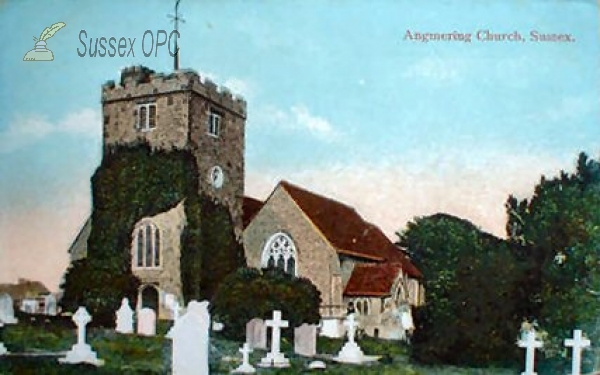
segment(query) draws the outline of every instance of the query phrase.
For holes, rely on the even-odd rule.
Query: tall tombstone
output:
[[[294,352],[300,355],[310,357],[315,356],[317,351],[316,349],[317,343],[317,326],[315,325],[303,324],[299,327],[295,328],[294,333]]]
[[[15,324],[19,321],[14,317],[14,309],[13,300],[11,296],[7,293],[0,293],[0,322],[6,324]]]
[[[97,353],[91,349],[90,345],[86,343],[86,326],[92,319],[85,307],[79,307],[75,314],[73,315],[72,319],[77,328],[77,342],[66,355],[64,358],[60,358],[58,362],[65,364],[87,363],[99,366],[103,365],[104,361],[97,358]]]
[[[564,342],[565,346],[571,347],[573,352],[572,359],[572,366],[571,375],[581,375],[581,354],[582,350],[588,348],[591,344],[590,340],[584,337],[581,330],[574,330],[574,337],[571,339],[565,339]]]
[[[263,319],[258,318],[254,318],[246,324],[246,341],[250,346],[251,349],[260,349],[267,350],[267,328]]]
[[[139,310],[137,325],[137,332],[139,335],[152,336],[156,336],[156,314],[153,309],[147,308],[143,308]]]
[[[53,316],[57,315],[57,302],[56,297],[52,294],[48,294],[48,295],[43,298],[45,298],[44,309],[44,313],[47,315]]]
[[[209,302],[205,301],[201,302],[194,301],[190,301],[185,314],[178,319],[166,336],[172,340],[172,371],[173,375],[186,375],[209,374],[209,352],[210,344],[209,339],[210,323],[210,314],[208,310]]]
[[[128,334],[133,333],[134,329],[134,313],[131,307],[130,307],[128,298],[123,298],[120,308],[117,310],[116,314],[115,331],[119,333]]]

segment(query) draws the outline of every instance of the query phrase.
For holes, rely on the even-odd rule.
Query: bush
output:
[[[225,327],[223,333],[225,337],[237,340],[244,340],[246,323],[254,318],[268,319],[272,317],[273,310],[282,310],[283,319],[289,321],[290,329],[284,330],[283,334],[289,338],[292,334],[292,327],[298,327],[304,323],[313,324],[318,324],[320,317],[319,313],[320,293],[314,285],[308,279],[294,277],[276,269],[272,269],[261,271],[250,268],[241,268],[225,278],[212,300],[211,309],[215,319],[224,323]]]

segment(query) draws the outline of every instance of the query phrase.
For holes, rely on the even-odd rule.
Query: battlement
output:
[[[232,94],[230,90],[223,86],[219,86],[205,77],[201,77],[198,73],[192,70],[178,70],[169,74],[158,73],[144,66],[133,66],[122,69],[119,84],[111,80],[102,85],[102,103],[117,101],[128,100],[175,92],[192,91],[209,100],[241,116],[246,119],[246,102],[242,97]]]

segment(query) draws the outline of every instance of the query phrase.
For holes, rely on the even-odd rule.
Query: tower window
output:
[[[221,123],[222,117],[219,113],[212,109],[211,109],[209,113],[208,120],[208,134],[214,137],[219,137],[221,132]]]
[[[135,258],[132,263],[137,268],[156,268],[160,267],[160,253],[161,249],[160,242],[160,233],[158,227],[151,223],[145,223],[136,228],[134,235],[135,239],[134,244],[135,248],[133,252]]]
[[[156,127],[156,103],[147,103],[145,104],[141,104],[137,106],[136,117],[136,129],[142,131],[150,131]]]

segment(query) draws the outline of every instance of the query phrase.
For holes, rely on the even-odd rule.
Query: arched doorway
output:
[[[141,304],[141,308],[150,308],[155,311],[158,317],[159,310],[158,312],[159,304],[159,293],[156,286],[152,285],[146,285],[142,287],[140,295]]]

